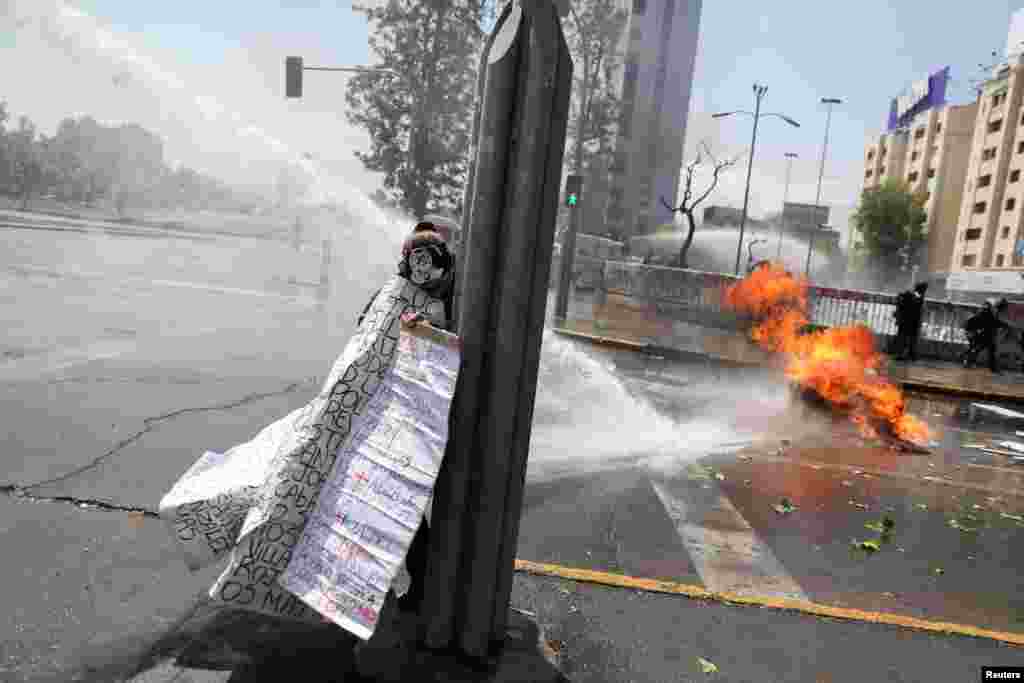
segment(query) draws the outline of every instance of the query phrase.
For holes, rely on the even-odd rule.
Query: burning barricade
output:
[[[813,329],[808,318],[808,287],[805,279],[795,277],[778,264],[765,264],[726,290],[724,305],[752,319],[751,337],[760,347],[783,356],[786,374],[800,398],[829,407],[830,412],[844,416],[853,421],[864,437],[893,439],[910,450],[922,450],[931,437],[929,428],[923,421],[907,412],[903,392],[878,373],[884,357],[876,350],[872,330],[862,325]]]

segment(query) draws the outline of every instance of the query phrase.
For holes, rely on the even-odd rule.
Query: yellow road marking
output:
[[[916,630],[983,638],[1024,646],[1024,634],[997,631],[958,623],[933,621],[902,615],[831,606],[808,601],[777,597],[742,595],[733,593],[712,591],[700,586],[642,578],[516,559],[515,564],[516,571],[535,575],[567,579],[581,582],[667,594],[687,596],[691,598],[793,611],[811,615],[863,622],[890,625]]]

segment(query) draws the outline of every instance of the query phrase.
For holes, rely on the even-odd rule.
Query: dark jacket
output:
[[[915,291],[909,290],[903,292],[897,297],[895,314],[897,325],[902,328],[910,330],[915,330],[919,328],[922,320],[922,315],[924,303],[924,297]]]
[[[995,339],[996,334],[1000,330],[1010,330],[1010,325],[1001,319],[992,307],[987,306],[983,309],[969,318],[964,324],[964,328],[968,333],[976,336],[980,339],[989,340]]]

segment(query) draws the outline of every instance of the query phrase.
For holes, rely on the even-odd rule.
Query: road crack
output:
[[[133,434],[119,441],[116,445],[88,463],[69,472],[56,477],[25,485],[12,484],[0,485],[0,492],[20,491],[24,497],[31,490],[64,482],[99,466],[142,438],[163,423],[187,414],[228,410],[268,398],[289,394],[308,384],[309,380],[291,383],[283,389],[276,391],[250,394],[231,402],[209,406],[179,409],[156,416],[143,419],[144,427]]]
[[[42,496],[31,494],[24,488],[14,485],[0,486],[0,493],[4,494],[19,501],[37,503],[57,503],[70,504],[85,509],[100,509],[105,511],[124,512],[142,515],[149,518],[158,519],[159,515],[157,511],[144,508],[120,505],[103,500],[82,498],[71,496]]]

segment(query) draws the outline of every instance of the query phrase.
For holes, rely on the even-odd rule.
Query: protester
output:
[[[433,222],[421,221],[415,227],[412,233],[405,241],[402,248],[402,258],[398,265],[398,274],[443,303],[443,311],[438,311],[436,315],[424,316],[433,326],[453,332],[454,323],[452,310],[455,278],[454,267],[454,256],[449,249],[445,234],[450,235],[450,231],[441,232]],[[406,555],[406,568],[409,573],[410,585],[407,593],[398,599],[398,606],[403,611],[413,612],[418,610],[424,596],[424,585],[429,543],[429,526],[423,518]],[[381,290],[377,291],[367,305],[359,319],[360,325]]]
[[[895,315],[897,329],[897,335],[894,341],[893,353],[901,360],[917,361],[917,344],[920,332],[925,295],[928,287],[927,283],[921,282],[916,285],[913,290],[904,291],[897,297]]]
[[[1004,298],[996,302],[988,300],[982,310],[974,315],[965,322],[964,327],[969,339],[969,347],[962,360],[965,367],[972,367],[980,353],[984,350],[988,350],[989,368],[994,373],[999,373],[998,362],[998,332],[1003,331],[1008,331],[1013,328],[1000,317],[1008,310],[1008,301]]]

